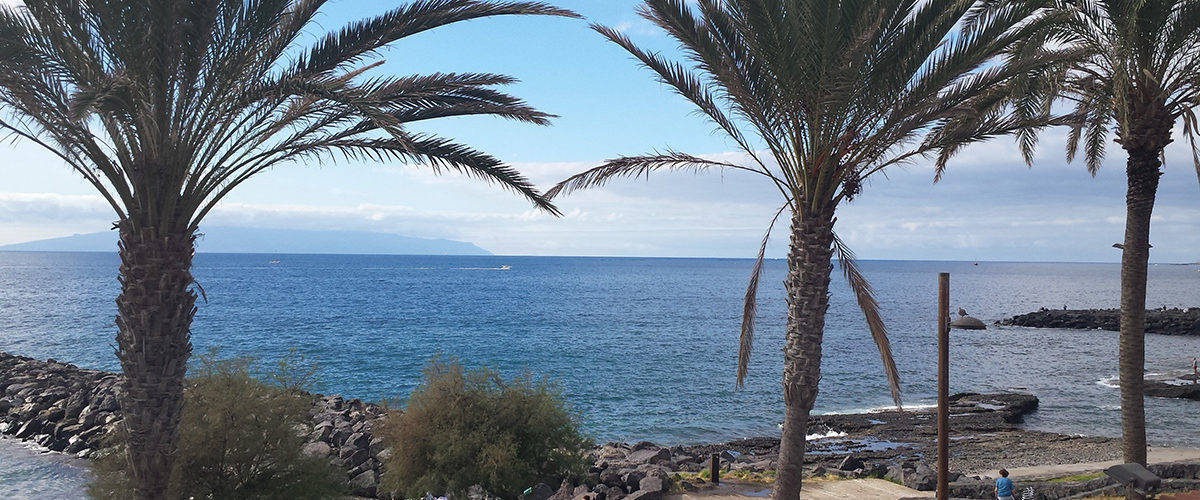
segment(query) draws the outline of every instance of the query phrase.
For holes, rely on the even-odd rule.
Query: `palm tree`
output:
[[[790,213],[791,231],[786,282],[787,316],[782,385],[786,408],[774,498],[791,500],[799,497],[807,420],[818,392],[823,329],[834,256],[852,287],[881,356],[894,401],[900,403],[899,378],[874,293],[855,263],[852,253],[834,232],[836,207],[860,194],[866,179],[892,166],[935,155],[938,169],[962,146],[1016,130],[1029,124],[1006,103],[1014,83],[1034,67],[1042,50],[1033,35],[1046,16],[1035,3],[946,0],[698,0],[694,9],[687,0],[647,0],[638,12],[680,44],[686,62],[677,62],[641,49],[619,31],[597,25],[592,28],[633,55],[663,82],[692,103],[743,151],[745,162],[717,161],[675,151],[617,158],[565,180],[546,193],[550,197],[600,185],[616,177],[635,177],[659,170],[729,169],[760,175],[778,190],[782,199],[776,221],[785,210]],[[740,387],[746,375],[753,337],[757,288],[769,227],[747,286],[736,381]],[[1028,161],[1034,144],[1028,139],[1021,144]]]
[[[1074,159],[1082,142],[1087,169],[1094,175],[1100,167],[1111,128],[1115,129],[1116,141],[1127,154],[1126,230],[1122,247],[1119,364],[1124,462],[1146,464],[1146,444],[1143,388],[1145,303],[1151,215],[1162,170],[1163,151],[1172,140],[1172,128],[1182,118],[1184,134],[1192,145],[1195,172],[1200,175],[1195,138],[1198,123],[1193,108],[1200,100],[1200,0],[1147,1],[1063,0],[1062,10],[1067,14],[1059,26],[1062,43],[1076,48],[1082,57],[1061,68],[1065,71],[1052,79],[1051,96],[1063,97],[1072,104],[1077,118],[1068,135],[1067,160]]]
[[[407,36],[452,23],[491,16],[532,14],[574,16],[572,12],[536,2],[467,0],[417,0],[374,18],[351,23],[308,44],[304,41],[318,26],[314,19],[326,0],[26,0],[23,7],[0,6],[0,109],[0,128],[53,152],[89,182],[116,212],[120,242],[117,353],[124,375],[120,401],[128,434],[130,465],[138,499],[163,499],[177,438],[184,375],[191,348],[189,330],[196,308],[191,265],[197,228],[206,214],[235,187],[271,167],[308,160],[359,159],[423,164],[437,172],[456,171],[516,191],[544,211],[558,212],[523,176],[494,157],[443,137],[409,130],[408,124],[446,116],[491,115],[542,125],[550,116],[495,88],[515,81],[508,76],[481,73],[390,76],[367,73],[382,62],[367,63],[380,49]]]

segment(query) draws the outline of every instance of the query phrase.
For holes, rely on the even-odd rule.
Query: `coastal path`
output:
[[[920,497],[928,494],[881,479],[852,479],[828,481],[809,481],[805,482],[800,496],[802,500],[894,500],[906,497]],[[700,492],[664,495],[664,500],[762,500],[770,498],[770,490],[768,486],[731,483]]]

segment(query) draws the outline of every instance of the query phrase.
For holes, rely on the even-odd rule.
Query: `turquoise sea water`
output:
[[[196,353],[218,346],[224,355],[251,354],[270,362],[293,348],[320,362],[322,392],[374,400],[405,395],[418,383],[422,364],[438,351],[512,374],[524,368],[556,379],[597,440],[649,440],[665,443],[689,443],[777,433],[782,414],[783,261],[768,261],[762,283],[754,357],[745,390],[733,390],[742,294],[753,262],[743,259],[698,259],[465,256],[373,256],[200,254],[194,272],[208,299],[201,305],[192,329]],[[1041,308],[1107,308],[1119,305],[1117,264],[863,261],[862,268],[877,290],[902,378],[905,405],[932,404],[936,393],[936,273],[951,272],[952,311],[960,307],[987,322]],[[1029,421],[1030,428],[1093,435],[1119,435],[1119,394],[1112,381],[1116,374],[1116,332],[989,327],[986,331],[952,333],[951,391],[1024,390],[1041,397],[1041,408]],[[50,357],[91,368],[116,369],[113,349],[117,259],[115,254],[0,253],[0,350],[40,358]],[[877,353],[841,274],[833,277],[817,412],[849,412],[889,405],[890,398]],[[1200,446],[1196,402],[1148,399],[1147,416],[1151,443]],[[1200,307],[1200,265],[1157,265],[1150,269],[1148,306]],[[1191,356],[1200,355],[1200,338],[1148,336],[1147,370],[1164,374],[1190,368]]]

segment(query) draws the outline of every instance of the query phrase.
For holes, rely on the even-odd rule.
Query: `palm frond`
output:
[[[556,185],[545,193],[548,200],[579,190],[600,186],[615,178],[648,176],[651,172],[659,170],[689,171],[697,173],[713,168],[740,170],[768,176],[768,174],[733,163],[711,160],[683,153],[669,151],[664,154],[654,154],[616,158],[607,161],[601,165],[572,176]]]
[[[307,75],[322,73],[341,67],[358,63],[363,57],[399,39],[444,25],[481,18],[508,15],[550,15],[579,18],[578,13],[537,2],[488,2],[473,0],[418,0],[372,19],[356,22],[328,34],[294,65],[293,73]]]
[[[735,387],[740,388],[744,387],[744,381],[747,374],[753,345],[753,340],[757,310],[757,296],[761,274],[764,266],[765,253],[771,232],[780,215],[791,205],[786,203],[776,213],[768,226],[760,245],[744,295],[743,310],[739,340],[739,346]]]
[[[879,352],[892,396],[897,407],[901,407],[900,377],[891,350],[885,325],[879,311],[879,305],[873,289],[859,270],[853,253],[836,234],[834,240],[834,247],[839,265],[842,269],[849,285],[856,297],[857,302],[864,315],[869,330]]]

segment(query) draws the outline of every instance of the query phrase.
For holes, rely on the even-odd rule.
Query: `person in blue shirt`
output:
[[[995,495],[998,500],[1015,500],[1013,494],[1014,486],[1012,481],[1008,478],[1009,472],[1004,469],[1000,469],[999,472],[1001,477],[996,480],[995,485]]]

